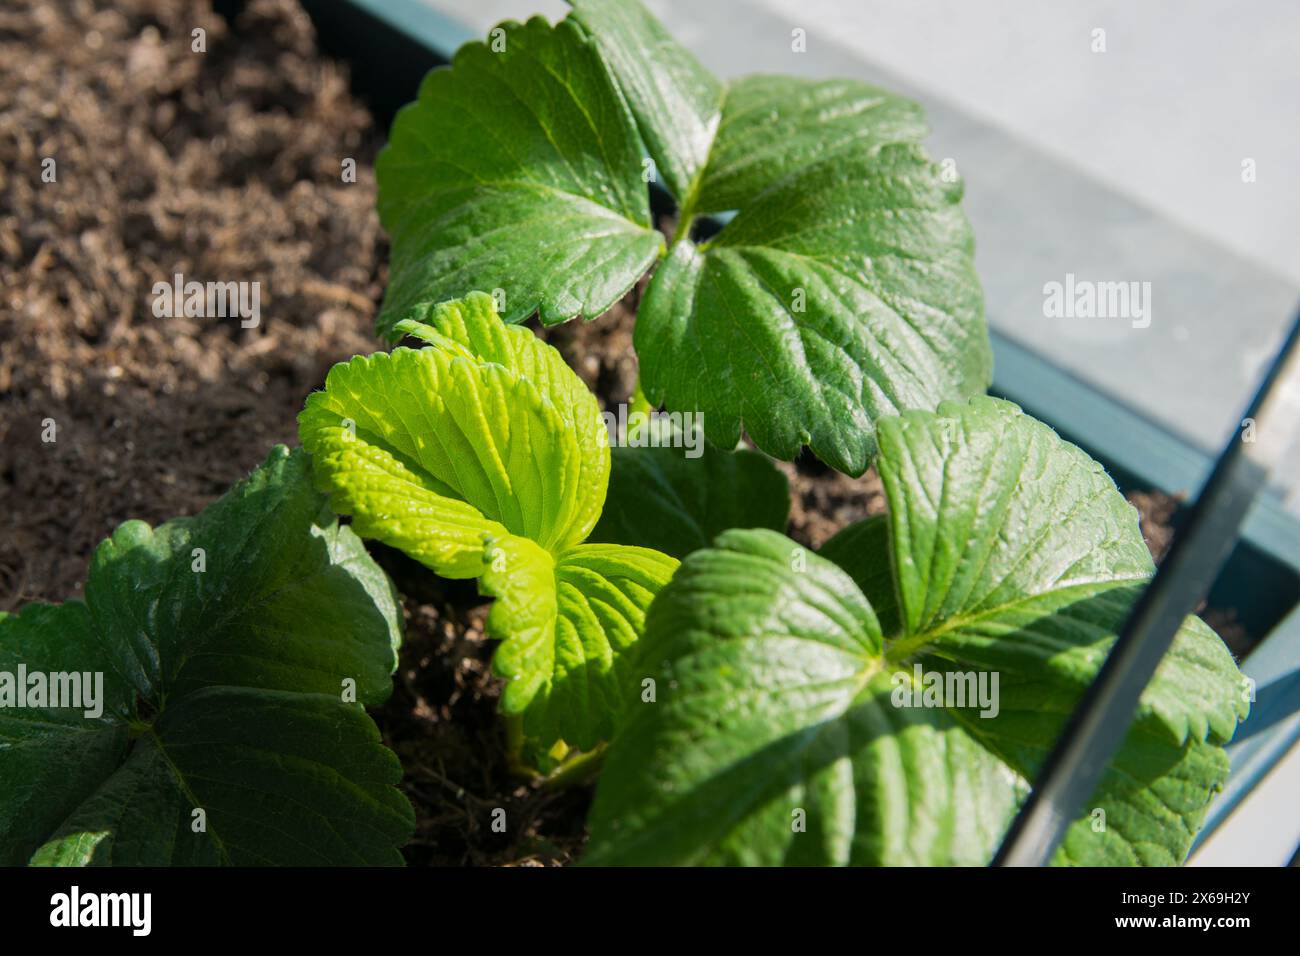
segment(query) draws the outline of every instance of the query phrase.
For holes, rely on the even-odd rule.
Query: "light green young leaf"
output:
[[[514,539],[534,554],[532,564],[507,563],[508,572],[484,576],[484,591],[497,598],[488,619],[489,633],[507,638],[493,659],[494,670],[509,681],[500,704],[505,714],[523,713],[527,735],[548,744],[559,739],[584,751],[612,736],[625,703],[619,691],[626,678],[628,653],[641,633],[649,603],[677,569],[677,560],[650,549],[610,544],[582,544],[554,557],[527,542]]]
[[[33,605],[0,620],[0,672],[102,674],[101,714],[87,714],[85,707],[0,708],[0,862],[70,864],[401,863],[397,850],[414,825],[410,807],[396,788],[401,769],[359,704],[377,704],[388,695],[401,632],[400,613],[391,586],[352,531],[338,526],[311,484],[306,456],[280,447],[252,475],[201,514],[151,529],[141,521],[126,522],[97,550],[87,579],[87,604]],[[351,688],[358,704],[343,701]]]
[[[502,326],[501,332],[518,341],[482,359],[470,352],[474,339],[456,340],[458,322],[474,326],[499,325],[489,297],[478,294],[462,303],[439,306],[430,317],[436,334],[456,345],[380,353],[337,365],[328,374],[325,391],[312,394],[300,419],[300,438],[315,460],[320,486],[332,495],[337,509],[354,515],[357,532],[400,548],[448,578],[479,577],[485,569],[484,536],[518,535],[534,541],[546,550],[563,549],[584,539],[599,516],[608,478],[609,449],[600,443],[600,418],[594,397],[574,391],[560,356],[525,329]]]
[[[839,471],[860,474],[875,449],[874,424],[880,417],[982,392],[991,378],[991,358],[968,226],[958,206],[963,188],[951,168],[933,166],[916,144],[926,132],[916,105],[861,82],[753,77],[722,86],[635,0],[577,0],[573,15],[553,28],[537,20],[503,27],[504,53],[473,43],[425,81],[418,103],[401,113],[379,167],[381,215],[394,240],[393,280],[379,325],[386,334],[405,310],[423,300],[449,298],[465,288],[501,289],[510,322],[538,311],[544,324],[601,313],[657,261],[636,328],[644,394],[673,411],[703,411],[706,431],[718,447],[734,447],[743,426],[763,452],[789,460],[806,444]],[[670,248],[650,231],[641,143],[679,204],[679,223]],[[740,210],[714,240],[697,246],[690,229],[697,213]]]
[[[523,715],[525,733],[546,748],[557,740],[588,748],[612,733],[620,657],[639,632],[648,602],[676,568],[676,560],[639,547],[583,545],[604,505],[610,466],[608,437],[595,399],[555,350],[521,327],[502,325],[491,297],[477,292],[463,300],[418,308],[395,327],[431,345],[355,359],[330,371],[324,391],[312,395],[300,417],[300,440],[312,455],[318,480],[337,511],[352,515],[356,532],[399,548],[446,578],[481,578],[481,589],[496,600],[487,622],[489,634],[502,639],[493,668],[508,681],[501,705],[504,714]]]
[[[634,716],[614,742],[593,812],[592,858],[604,862],[890,862],[985,862],[1063,725],[1099,668],[1151,565],[1133,512],[1095,462],[1008,403],[984,398],[884,421],[878,463],[891,512],[844,531],[824,547],[852,576],[771,532],[730,533],[688,559],[651,609],[641,647],[642,669],[670,688]],[[1220,746],[1247,711],[1239,672],[1217,635],[1190,617],[1141,700],[1138,717],[1082,819],[1073,826],[1056,860],[1063,863],[1172,864],[1183,860],[1228,767]],[[913,802],[889,814],[848,811],[878,799],[883,785],[852,754],[859,748],[908,755],[901,723],[854,724],[867,695],[890,720],[928,723],[968,767],[983,767],[972,807],[957,807],[956,782],[933,767],[922,776],[934,794],[897,768],[883,777]],[[995,707],[950,701],[920,710],[889,698],[888,687],[914,685],[917,665],[926,676],[997,674]],[[797,796],[819,785],[833,766],[840,784],[809,818],[807,833],[839,832],[843,852],[825,852],[825,837],[804,841],[779,824]],[[852,639],[874,650],[834,670],[824,651],[787,645],[792,636],[839,646]],[[822,742],[846,720],[856,731],[838,749]],[[893,840],[908,848],[900,856],[876,850]],[[981,826],[945,838],[978,813]],[[822,709],[824,695],[837,694],[834,708]]]
[[[486,42],[460,48],[451,65],[428,74],[416,102],[399,112],[388,143],[376,162],[381,220],[393,240],[391,280],[378,321],[380,332],[391,335],[394,323],[420,301],[452,299],[470,288],[506,290],[504,315],[516,322],[538,311],[546,324],[601,314],[621,298],[654,261],[663,239],[651,226],[647,190],[642,178],[642,147],[624,101],[609,78],[592,41],[570,20],[553,27],[536,17],[526,24],[506,23]]]

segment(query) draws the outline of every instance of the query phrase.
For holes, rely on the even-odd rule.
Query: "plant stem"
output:
[[[506,735],[506,754],[508,770],[514,775],[530,779],[535,779],[541,776],[536,769],[525,763],[522,756],[524,744],[523,722],[521,715],[505,715],[504,720]]]
[[[670,245],[674,245],[683,239],[689,236],[690,229],[693,223],[693,217],[688,210],[683,209],[680,213],[678,223],[673,235]]]
[[[549,789],[561,789],[586,783],[601,769],[607,748],[606,743],[600,743],[590,751],[580,753],[562,763],[543,779],[543,784]]]

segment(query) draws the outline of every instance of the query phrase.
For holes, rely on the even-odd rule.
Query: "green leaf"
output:
[[[964,406],[944,405],[937,414],[910,414],[882,423],[879,468],[889,505],[891,562],[876,562],[892,570],[903,613],[890,652],[898,659],[920,652],[926,671],[997,671],[1000,675],[1000,712],[994,719],[966,720],[967,727],[1027,779],[1033,779],[1083,692],[1089,686],[1154,568],[1133,511],[1097,463],[1009,403],[981,397]],[[1199,827],[1210,799],[1226,778],[1227,763],[1222,751],[1201,741],[1226,742],[1248,710],[1239,673],[1223,642],[1199,618],[1189,617],[1143,695],[1135,723],[1082,819],[1076,823],[1058,856],[1059,862],[1123,865],[1182,862]],[[1090,814],[1103,809],[1107,828],[1098,831]]]
[[[898,610],[889,553],[889,526],[887,516],[882,514],[873,516],[845,527],[824,543],[818,552],[820,556],[836,564],[850,575],[866,597],[879,618],[883,633],[893,635],[899,628]]]
[[[624,0],[573,0],[573,16],[593,36],[627,100],[639,130],[669,191],[681,201],[691,194],[705,166],[718,127],[724,92],[721,84],[683,47],[679,45],[641,4]]]
[[[177,697],[208,686],[240,686],[338,695],[343,678],[355,680],[358,701],[373,706],[388,698],[401,635],[401,614],[392,586],[350,529],[339,526],[310,481],[307,457],[280,449],[240,484],[198,516],[172,520],[155,530],[142,521],[126,521],[96,550],[89,572],[85,598],[121,675],[148,697]]]
[[[1221,746],[1195,741],[1175,746],[1165,736],[1132,726],[1094,793],[1068,831],[1052,862],[1057,865],[1114,866],[1154,866],[1179,865],[1186,857],[1211,802],[1228,777],[1229,761]],[[956,713],[969,732],[993,753],[998,754],[1016,774],[1033,781],[1064,727],[1066,716],[1048,710],[1008,710],[1005,705],[995,719],[971,719],[964,713]]]
[[[395,848],[408,838],[412,824],[411,808],[396,787],[402,776],[397,758],[380,744],[378,729],[361,709],[344,705],[334,696],[216,686],[187,696],[173,703],[112,777],[71,815],[58,833],[35,853],[31,862],[41,865],[367,865],[400,863]],[[192,833],[193,808],[202,808],[207,814],[207,832]]]
[[[543,324],[599,314],[656,265],[637,323],[636,345],[646,397],[673,410],[703,412],[706,431],[718,447],[735,447],[743,426],[761,451],[789,460],[806,444],[838,470],[858,475],[875,449],[874,422],[885,416],[983,392],[991,378],[991,357],[968,225],[958,206],[963,186],[915,145],[926,134],[919,106],[857,81],[754,77],[720,85],[636,0],[576,0],[573,15],[553,28],[538,19],[493,33],[503,52],[478,43],[463,47],[450,69],[430,73],[416,103],[400,115],[378,167],[381,217],[393,238],[393,278],[378,326],[385,334],[415,304],[455,297],[468,288],[500,289],[508,322],[539,312]],[[678,201],[679,223],[670,248],[651,229],[642,170],[643,148]],[[740,212],[712,241],[697,246],[690,231],[696,214],[733,209]]]
[[[392,587],[351,530],[338,526],[311,485],[307,457],[279,446],[252,475],[195,518],[178,519],[154,529],[139,521],[127,522],[99,547],[89,569],[86,604],[33,605],[0,620],[0,672],[102,674],[101,714],[72,706],[0,709],[0,862],[57,864],[400,863],[399,847],[414,825],[409,805],[395,788],[401,769],[358,704],[343,702],[350,688],[362,704],[379,704],[389,693],[402,624]]]
[[[548,745],[558,739],[585,751],[612,736],[624,703],[619,691],[626,679],[628,653],[643,629],[645,614],[656,593],[669,581],[678,562],[654,550],[616,545],[584,544],[568,550],[554,559],[538,550],[536,562],[520,573],[512,560],[505,575],[489,573],[484,580],[485,591],[497,598],[488,620],[489,633],[507,638],[493,659],[494,671],[509,681],[501,703],[502,713],[525,715],[527,735]]]
[[[765,456],[745,449],[729,453],[702,442],[698,459],[687,457],[679,447],[614,447],[609,491],[601,519],[590,539],[656,549],[679,559],[706,545],[721,532],[731,528],[764,527],[782,531],[788,522],[789,492],[787,479]]]
[[[356,532],[397,547],[447,578],[480,578],[481,591],[496,599],[487,622],[488,633],[502,640],[493,668],[508,681],[500,706],[505,714],[523,716],[525,733],[546,748],[558,740],[588,748],[613,732],[620,657],[639,633],[647,605],[677,566],[674,558],[641,548],[583,545],[604,505],[610,469],[609,438],[594,397],[554,350],[526,329],[501,324],[491,297],[477,292],[461,301],[415,307],[395,328],[430,345],[359,358],[330,370],[324,391],[312,395],[300,417],[300,440],[313,457],[317,479],[336,511],[352,515]]]
[[[928,133],[920,105],[863,82],[843,79],[817,80],[784,76],[749,76],[732,81],[726,88],[724,109],[706,171],[692,206],[696,214],[718,213],[744,208],[769,187],[789,174],[837,156],[869,154],[890,143],[919,143]]]
[[[1205,743],[1190,742],[1182,748],[1170,747],[1166,742],[1130,735],[1106,772],[1083,816],[1071,826],[1053,860],[1054,865],[1091,866],[1175,866],[1183,864],[1213,799],[1229,776],[1230,762],[1223,748]],[[1105,817],[1093,816],[1100,809]]]
[[[1017,804],[1100,665],[1152,567],[1133,513],[1097,463],[1007,402],[981,398],[883,421],[878,462],[891,511],[837,534],[822,551],[843,569],[771,532],[730,532],[688,558],[651,608],[638,660],[660,688],[659,700],[638,708],[613,743],[593,811],[591,858],[603,863],[987,862]],[[1247,711],[1240,674],[1223,644],[1202,622],[1190,617],[1144,694],[1125,742],[1056,858],[1062,864],[1175,864],[1184,858],[1229,765],[1220,747]],[[916,667],[924,683],[956,673],[999,680],[991,708],[947,699],[916,707],[890,691],[916,685]],[[806,834],[791,830],[791,812],[807,810]],[[898,762],[885,770],[872,763],[882,753]],[[975,776],[967,782],[953,776],[957,767]],[[639,689],[629,681],[623,692],[631,701]]]
[[[988,859],[1024,787],[942,710],[893,708],[878,623],[870,606],[844,572],[772,531],[729,531],[713,547],[690,555],[651,609],[640,657],[659,690],[656,702],[640,704],[611,749],[592,812],[590,863],[769,865],[979,863]]]
[[[623,100],[609,78],[592,41],[570,20],[553,27],[536,17],[525,24],[505,23],[488,43],[471,43],[458,50],[450,67],[432,71],[423,82],[417,102],[400,111],[377,165],[380,219],[392,238],[391,280],[378,321],[380,332],[391,336],[394,323],[420,301],[453,299],[471,288],[504,290],[506,319],[515,322],[539,311],[545,324],[601,314],[621,298],[654,261],[663,239],[651,226],[647,190],[642,178],[642,147]]]
[[[30,603],[15,614],[0,618],[0,675],[9,675],[16,682],[20,666],[43,673],[98,673],[103,675],[103,720],[87,720],[84,710],[46,708],[24,709],[0,705],[0,866],[21,865],[62,820],[110,774],[123,758],[129,743],[125,718],[132,709],[132,690],[114,671],[107,649],[100,644],[88,609],[78,601],[56,606]],[[5,689],[0,685],[0,702]]]
[[[439,347],[414,350],[405,347],[339,364],[328,373],[325,391],[312,394],[300,419],[301,441],[314,458],[321,487],[331,494],[335,508],[354,515],[357,532],[400,548],[441,574],[452,578],[479,577],[488,558],[483,545],[488,536],[518,535],[535,541],[545,549],[562,549],[585,539],[599,514],[608,478],[608,448],[581,441],[575,418],[586,416],[600,423],[593,398],[577,409],[561,405],[518,369]],[[508,331],[534,339],[529,330],[515,328]]]
[[[969,396],[984,391],[990,379],[991,358],[982,315],[982,295],[973,267],[971,233],[959,206],[962,184],[946,182],[916,146],[888,146],[874,153],[845,155],[799,170],[763,193],[706,245],[680,240],[657,272],[639,312],[635,338],[645,393],[652,403],[700,411],[708,437],[720,447],[734,446],[744,427],[757,446],[777,458],[792,459],[805,443],[830,466],[850,474],[862,474],[875,448],[875,421],[904,409],[933,407],[940,398]]]
[[[913,413],[883,423],[878,467],[890,508],[893,566],[903,619],[896,654],[925,651],[957,668],[1003,672],[1003,705],[1011,709],[1053,709],[1065,714],[1094,676],[1154,567],[1139,530],[1136,513],[1097,463],[1010,403],[983,397],[964,405],[943,405],[937,414]],[[1199,618],[1188,618],[1142,699],[1138,720],[1180,745],[1188,739],[1227,741],[1247,711],[1237,668],[1222,641]]]

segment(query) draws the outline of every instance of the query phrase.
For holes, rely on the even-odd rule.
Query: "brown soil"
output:
[[[386,246],[374,212],[373,158],[382,135],[349,91],[346,69],[317,55],[309,21],[292,0],[254,0],[237,20],[227,24],[202,0],[12,0],[0,14],[0,521],[0,609],[79,596],[88,559],[98,541],[129,516],[156,522],[199,511],[264,458],[273,442],[295,442],[297,413],[332,363],[381,347],[370,331],[385,279]],[[375,552],[403,592],[408,631],[392,700],[375,714],[386,740],[401,757],[419,828],[405,855],[412,864],[564,864],[581,852],[589,789],[552,792],[513,777],[506,767],[482,603],[470,585],[440,581],[402,555],[377,546]],[[848,479],[807,456],[782,467],[792,483],[791,535],[814,548],[853,520],[884,510],[877,477]],[[605,402],[626,401],[637,376],[630,335],[640,288],[597,323],[573,323],[543,332]],[[179,272],[188,279],[261,282],[261,326],[242,330],[237,319],[155,318],[152,285]],[[1172,507],[1135,495],[1153,552],[1162,548]],[[206,29],[207,52],[191,52],[191,30]],[[356,159],[357,182],[340,181],[344,157]],[[40,180],[44,157],[56,159],[57,182]],[[506,809],[507,833],[492,832],[492,810]],[[40,440],[46,419],[57,424],[57,442]]]
[[[36,598],[59,600],[79,594],[87,557],[98,541],[129,516],[156,522],[200,509],[263,459],[272,443],[295,441],[295,413],[331,364],[374,347],[370,319],[384,283],[385,250],[374,209],[373,157],[378,140],[366,111],[349,96],[347,71],[316,56],[310,22],[293,3],[261,0],[229,26],[201,0],[184,4],[160,0],[18,0],[0,13],[0,389],[0,516],[0,610]],[[201,281],[261,281],[262,324],[246,331],[236,319],[155,318],[152,285],[177,273]],[[341,157],[358,159],[358,183],[341,183]],[[191,52],[191,30],[206,29],[207,53]],[[57,182],[41,181],[44,157],[54,158]],[[56,424],[54,443],[40,440],[47,418]]]

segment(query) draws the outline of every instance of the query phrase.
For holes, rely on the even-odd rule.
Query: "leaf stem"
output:
[[[689,236],[690,229],[693,223],[693,218],[687,210],[682,210],[679,216],[679,220],[671,241],[670,245],[675,245],[680,241]]]
[[[561,789],[584,784],[590,781],[601,769],[607,748],[607,744],[602,742],[590,751],[580,752],[565,761],[543,778],[543,785],[549,789]]]
[[[678,222],[671,241],[670,247],[689,237],[694,220],[694,210],[698,181],[691,183],[688,194],[678,210]]]
[[[506,735],[506,755],[508,770],[513,775],[529,779],[536,779],[541,776],[536,769],[528,765],[523,758],[523,751],[525,740],[523,729],[523,720],[521,715],[504,715],[504,724]]]

